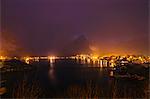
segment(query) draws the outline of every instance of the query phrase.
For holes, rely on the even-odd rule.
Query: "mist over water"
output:
[[[149,77],[150,59],[148,23],[149,16],[148,11],[148,7],[149,5],[148,0],[1,0],[1,5],[0,50],[0,98],[27,98],[31,99],[38,98],[85,98],[89,99],[94,98],[149,98],[150,92],[149,85]]]

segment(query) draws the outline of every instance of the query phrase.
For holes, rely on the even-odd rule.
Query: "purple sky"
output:
[[[115,53],[144,54],[148,54],[148,0],[1,0],[2,6],[2,34],[10,35],[15,38],[16,41],[19,42],[17,46],[20,46],[24,52],[35,54],[44,55],[51,53],[57,52],[71,41],[76,37],[82,34],[84,34],[92,44],[93,47],[97,49],[95,50],[100,53]]]

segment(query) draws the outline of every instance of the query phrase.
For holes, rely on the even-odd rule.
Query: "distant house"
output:
[[[122,58],[124,59],[118,60],[116,61],[116,65],[120,66],[127,65],[129,62],[126,58]]]

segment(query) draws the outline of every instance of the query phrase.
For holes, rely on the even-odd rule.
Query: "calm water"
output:
[[[57,61],[53,63],[49,63],[48,61],[34,62],[31,64],[37,67],[33,70],[21,72],[16,72],[4,74],[3,73],[2,78],[6,80],[6,83],[7,93],[2,96],[5,97],[15,97],[18,92],[19,89],[20,91],[24,90],[20,87],[25,87],[26,90],[29,86],[31,89],[33,85],[35,89],[32,90],[37,90],[36,88],[40,89],[38,93],[38,97],[44,97],[42,98],[51,97],[102,97],[132,97],[136,97],[141,98],[148,97],[147,91],[148,89],[148,80],[140,81],[133,80],[119,79],[115,79],[109,75],[113,75],[111,69],[107,68],[103,68],[97,67],[91,64],[80,64],[74,60],[57,60]],[[26,86],[22,86],[24,82]],[[92,65],[91,67],[89,66]]]

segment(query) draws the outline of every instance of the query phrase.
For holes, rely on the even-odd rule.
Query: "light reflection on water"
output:
[[[110,71],[110,76],[113,76],[113,71]]]
[[[133,97],[144,97],[145,95],[145,89],[147,85],[142,81],[134,81],[130,80],[130,81],[122,79],[115,79],[113,78],[114,74],[113,71],[111,71],[106,68],[101,68],[106,66],[106,64],[105,63],[101,61],[96,62],[91,62],[89,63],[86,61],[77,60],[77,63],[83,63],[81,64],[57,64],[53,63],[50,65],[49,74],[51,81],[55,80],[55,84],[57,81],[58,86],[62,86],[66,89],[66,85],[65,87],[64,84],[68,84],[68,86],[77,85],[81,85],[83,86],[90,81],[92,81],[94,85],[100,87],[101,91],[103,91],[104,96],[109,96],[113,93],[114,97],[132,97],[133,94]],[[57,79],[59,80],[56,81],[56,79]],[[97,68],[98,66],[100,68]],[[83,85],[81,84],[84,83]],[[92,66],[93,68],[91,68]],[[95,66],[96,68],[94,68]],[[55,71],[55,75],[54,73]],[[78,67],[80,68],[77,68]],[[81,68],[82,67],[84,68]]]
[[[89,66],[90,67],[110,67],[108,66],[113,67],[114,67],[115,64],[113,63],[112,62],[109,66],[109,62],[106,60],[97,60],[99,59],[95,60],[87,59],[81,59],[83,60],[79,59],[78,58],[77,63],[85,64]]]
[[[52,92],[59,95],[66,92],[66,89],[67,91],[70,87],[72,90],[72,86],[76,86],[78,87],[74,89],[81,93],[82,93],[81,90],[85,91],[84,90],[91,92],[91,86],[96,86],[96,89],[93,90],[99,91],[98,96],[99,94],[99,97],[137,97],[142,98],[145,96],[145,92],[147,92],[148,85],[147,81],[134,81],[130,80],[130,81],[122,79],[114,79],[113,77],[109,77],[114,75],[112,71],[111,71],[107,68],[101,68],[103,67],[107,67],[107,62],[99,61],[92,62],[91,60],[85,60],[84,62],[81,60],[76,60],[71,61],[65,60],[59,61],[59,62],[54,59],[49,59],[51,60],[41,63],[43,62],[38,62],[36,63],[40,66],[37,69],[36,74],[35,74],[30,71],[31,75],[28,75],[27,79],[28,78],[33,80],[33,79],[40,82],[40,84],[43,88],[45,94],[45,89],[48,94],[52,94],[53,98],[54,97],[52,93],[49,93],[47,92]],[[5,77],[10,79],[8,79],[9,84],[8,82],[9,87],[7,87],[12,89],[12,82],[15,83],[17,83],[13,81],[18,80],[18,78],[21,78],[22,80],[22,74],[12,73],[11,72],[10,77]],[[34,76],[32,75],[36,75],[36,77]],[[53,87],[54,89],[54,90],[52,89]],[[80,89],[80,88],[82,88],[84,89]]]
[[[55,79],[54,68],[52,68],[49,70],[49,75],[51,80],[52,78],[52,81]]]
[[[55,69],[54,68],[55,64],[54,66],[55,62],[55,59],[51,59],[49,60],[50,68],[48,73],[49,77],[49,78],[52,84],[56,84],[57,83],[56,78]]]

